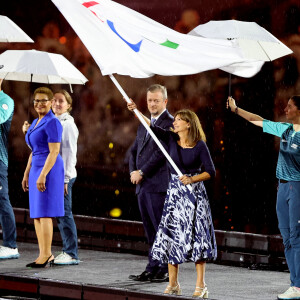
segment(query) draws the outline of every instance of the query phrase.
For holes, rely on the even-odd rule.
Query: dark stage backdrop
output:
[[[127,110],[121,96],[108,78],[102,76],[97,66],[73,31],[50,0],[38,1],[13,0],[1,6],[0,13],[9,17],[21,27],[34,40],[36,44],[0,44],[0,52],[10,49],[36,49],[63,54],[67,58],[90,80],[85,86],[74,86],[74,107],[72,112],[80,132],[78,148],[78,176],[73,189],[73,213],[78,214],[106,217],[111,217],[112,208],[120,208],[122,212],[119,218],[141,220],[133,187],[129,180],[128,167],[128,151],[134,140],[138,122]],[[210,199],[216,229],[244,231],[258,233],[278,233],[275,209],[277,181],[275,175],[277,156],[277,140],[226,110],[225,104],[228,93],[228,75],[224,72],[215,70],[196,75],[167,77],[157,76],[146,79],[134,79],[122,76],[116,76],[130,97],[134,98],[143,112],[147,112],[145,101],[145,90],[151,83],[160,83],[167,86],[169,94],[168,110],[172,113],[182,108],[191,108],[198,114],[207,136],[208,144],[218,173],[214,180],[206,183]],[[238,100],[238,105],[268,119],[283,121],[283,109],[289,96],[299,92],[299,55],[298,57],[300,14],[299,5],[290,0],[261,1],[245,0],[212,1],[208,0],[175,0],[157,1],[119,0],[118,2],[138,11],[167,26],[186,33],[198,24],[213,20],[234,19],[257,22],[286,43],[294,50],[295,54],[272,63],[266,63],[261,72],[252,79],[232,78],[232,93]],[[5,91],[14,99],[16,104],[9,145],[9,180],[11,203],[17,207],[28,207],[28,196],[21,191],[21,182],[29,152],[20,129],[29,112],[30,122],[36,115],[29,104],[30,94],[39,85],[6,81],[3,85]],[[55,90],[61,86],[50,86]]]

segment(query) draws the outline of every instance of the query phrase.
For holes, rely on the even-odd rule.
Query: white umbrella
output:
[[[225,39],[236,39],[239,45],[248,59],[263,61],[271,61],[294,52],[286,46],[279,40],[269,32],[254,22],[248,22],[233,20],[226,20],[224,21],[210,21],[193,29],[189,34],[210,38]]]
[[[32,43],[34,42],[22,29],[6,16],[0,15],[0,42],[28,42]]]
[[[52,84],[73,84],[84,84],[88,81],[86,77],[63,56],[59,54],[50,53],[36,50],[8,50],[0,55],[0,78],[7,80],[21,81]]]
[[[265,61],[271,61],[286,55],[293,53],[294,52],[290,49],[268,31],[254,22],[248,22],[233,20],[227,20],[223,21],[210,21],[204,24],[198,26],[192,30],[189,34],[208,38],[235,40],[244,53],[245,57],[249,60],[239,63],[237,63],[220,68],[220,69],[229,73],[229,95],[231,95],[231,74],[246,77],[251,77],[259,72]]]

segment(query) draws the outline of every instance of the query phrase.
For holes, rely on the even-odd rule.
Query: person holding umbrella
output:
[[[51,250],[53,231],[52,217],[64,217],[64,168],[63,161],[59,153],[62,135],[62,126],[51,110],[51,101],[53,98],[53,92],[48,88],[42,87],[34,90],[34,108],[38,114],[38,118],[34,120],[25,137],[26,141],[32,152],[29,157],[22,181],[22,187],[25,192],[29,190],[30,217],[34,219],[34,223],[40,252],[38,258],[32,263],[26,265],[27,267],[38,268],[43,268],[54,259]]]
[[[79,133],[73,117],[69,114],[72,109],[72,98],[66,90],[59,90],[54,94],[54,98],[52,100],[52,110],[63,126],[62,141],[61,140],[60,154],[64,162],[65,177],[64,180],[64,204],[65,216],[57,218],[57,222],[63,242],[63,251],[54,259],[53,263],[59,265],[76,265],[79,263],[78,252],[77,230],[72,211],[72,188],[77,176],[76,168],[77,142]],[[25,121],[22,128],[24,134],[27,132],[30,125],[27,121]]]
[[[227,106],[233,112],[255,125],[263,128],[263,132],[265,132],[280,137],[280,148],[276,171],[276,176],[278,179],[278,186],[276,210],[280,230],[283,240],[286,260],[289,268],[291,284],[290,288],[282,294],[278,294],[278,299],[300,299],[300,206],[300,96],[292,96],[289,100],[285,109],[287,123],[274,122],[264,119],[257,115],[244,110],[238,107],[235,101],[232,97],[228,97]]]
[[[19,253],[17,248],[16,239],[16,226],[14,213],[9,199],[8,190],[8,180],[7,176],[8,162],[8,150],[7,152],[8,137],[14,110],[14,101],[6,94],[4,92],[1,87],[2,85],[3,79],[0,79],[0,148],[0,223],[2,228],[3,234],[3,246],[0,246],[0,259],[4,259],[19,258]]]
[[[166,144],[169,154],[184,175],[179,178],[174,169],[170,166],[171,177],[164,206],[162,218],[156,236],[152,249],[152,258],[163,263],[168,263],[169,279],[169,284],[163,293],[168,294],[172,294],[181,295],[181,290],[178,279],[179,264],[189,261],[195,262],[197,274],[196,287],[193,296],[199,298],[208,298],[208,291],[205,281],[205,273],[206,261],[217,258],[217,249],[209,202],[203,181],[208,180],[215,176],[215,169],[208,149],[205,142],[206,138],[199,120],[196,114],[189,110],[186,109],[176,112],[174,116],[173,131],[165,130],[155,125],[151,124],[151,128],[160,140]],[[128,109],[132,111],[136,108],[135,103],[128,103]],[[192,193],[189,192],[186,185],[192,185]],[[150,125],[150,120],[143,116],[148,125]]]
[[[78,252],[77,230],[72,211],[72,188],[77,176],[76,167],[77,143],[79,132],[73,118],[70,114],[72,107],[72,98],[66,90],[60,90],[54,94],[54,97],[52,101],[52,110],[61,123],[63,128],[61,147],[60,151],[64,164],[65,175],[64,180],[64,205],[65,213],[64,217],[57,218],[57,223],[61,234],[63,245],[63,251],[54,260],[54,264],[61,265],[76,265],[79,263]]]

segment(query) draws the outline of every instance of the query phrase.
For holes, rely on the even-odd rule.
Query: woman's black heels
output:
[[[35,262],[27,264],[26,267],[37,268],[45,268],[48,263],[50,263],[50,266],[53,259],[50,262],[50,258],[51,259],[53,255],[51,254],[49,258],[42,264],[38,264]]]
[[[27,263],[26,267],[31,267],[35,264],[37,263],[35,262],[33,262],[28,264]]]

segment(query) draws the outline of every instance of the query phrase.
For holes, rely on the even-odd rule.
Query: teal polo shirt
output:
[[[293,128],[293,124],[287,123],[274,122],[266,120],[263,120],[263,131],[270,134],[275,135],[281,138],[280,143],[280,148],[277,165],[276,172],[276,178],[291,181],[300,181],[300,132],[296,132]]]
[[[0,91],[0,159],[7,167],[8,165],[8,148],[7,150],[8,142],[8,136],[11,125],[14,109],[14,100],[2,91]]]

